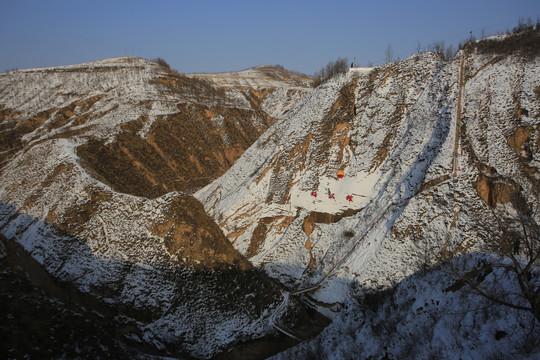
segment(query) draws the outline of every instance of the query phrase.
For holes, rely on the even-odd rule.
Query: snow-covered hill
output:
[[[100,305],[118,308],[112,323],[127,330],[116,333],[121,339],[164,355],[210,357],[237,343],[276,334],[275,325],[288,310],[296,314],[283,322],[290,326],[306,314],[306,309],[293,300],[285,302],[279,287],[235,250],[198,201],[187,193],[194,188],[199,188],[226,171],[236,159],[275,119],[261,108],[263,103],[279,108],[279,98],[266,102],[262,94],[257,104],[246,89],[223,90],[207,81],[188,78],[143,59],[118,58],[64,67],[21,70],[0,74],[0,224],[2,260],[15,268],[24,267],[28,261],[17,255],[19,245],[57,281],[71,285],[86,296],[98,298]],[[41,276],[33,270],[27,272],[39,284]],[[307,93],[310,89],[297,87],[294,94]],[[268,96],[273,89],[263,89]]]
[[[458,288],[444,272],[444,260],[483,250],[491,235],[485,229],[501,212],[516,213],[511,200],[517,196],[531,209],[531,218],[539,224],[540,184],[540,57],[537,50],[514,48],[506,37],[470,45],[449,63],[433,53],[417,54],[406,60],[361,72],[345,73],[312,90],[307,78],[271,67],[260,67],[237,73],[180,75],[143,59],[121,58],[55,68],[21,70],[0,75],[0,265],[24,270],[40,282],[39,268],[99,304],[118,309],[112,322],[119,329],[120,344],[137,344],[159,354],[209,358],[237,344],[280,332],[306,338],[324,321],[303,307],[304,300],[337,321],[317,339],[325,354],[344,354],[351,344],[382,358],[376,347],[386,346],[393,359],[411,352],[411,336],[402,331],[386,330],[381,325],[386,317],[416,330],[436,324],[437,348],[425,352],[427,358],[451,347],[451,343],[440,345],[450,319],[431,320],[436,312],[449,311],[477,298],[461,293],[441,300],[445,290]],[[507,344],[523,333],[518,327],[474,326],[480,319],[477,314],[453,317],[452,321],[468,322],[462,331],[486,329]],[[375,294],[381,294],[381,310],[355,317]],[[355,338],[339,346],[336,334],[346,330]],[[390,314],[394,305],[403,307],[401,313]],[[309,344],[288,354],[314,348]],[[280,282],[285,289],[268,279],[267,274]],[[419,320],[410,318],[411,311],[419,313]],[[529,277],[538,280],[536,267]],[[372,340],[386,331],[392,335]],[[507,325],[506,314],[499,319]]]
[[[290,85],[284,80],[274,80],[268,87],[260,86],[256,89],[220,87],[212,82],[198,78],[189,78],[140,58],[117,58],[70,66],[21,70],[0,74],[0,114],[2,122],[0,163],[23,148],[54,139],[65,139],[77,145],[77,152],[84,164],[102,181],[122,192],[153,197],[175,190],[192,191],[209,183],[227,170],[242,153],[248,147],[285,111],[312,89],[308,86]],[[108,163],[104,166],[104,157]]]
[[[229,87],[262,88],[283,88],[292,89],[296,88],[300,90],[310,86],[312,79],[305,75],[288,71],[279,66],[262,65],[249,69],[236,72],[231,72],[208,74],[188,74],[187,77],[205,78],[221,86]]]
[[[482,249],[485,237],[478,228],[478,224],[494,221],[492,208],[498,204],[508,206],[511,196],[518,194],[534,207],[540,203],[539,179],[540,95],[540,56],[524,56],[519,52],[478,52],[460,52],[454,61],[446,63],[434,53],[415,55],[404,61],[378,67],[367,73],[349,73],[333,79],[314,90],[252,145],[226,174],[196,194],[236,248],[258,266],[287,286],[291,292],[308,289],[307,295],[317,303],[319,308],[337,312],[355,290],[374,291],[391,287],[416,271],[458,254]],[[344,178],[337,177],[338,170],[343,170]],[[534,216],[538,222],[540,215],[536,208]]]
[[[188,74],[187,76],[191,78],[198,78],[210,81],[216,85],[230,91],[241,91],[253,105],[258,106],[268,114],[274,118],[279,118],[285,113],[291,110],[303,97],[307,93],[307,89],[311,88],[312,79],[304,75],[288,71],[278,66],[271,66],[265,65],[237,72],[220,73],[212,74]]]

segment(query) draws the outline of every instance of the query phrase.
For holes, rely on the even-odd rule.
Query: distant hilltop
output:
[[[351,67],[347,70],[350,72],[368,72],[374,69],[373,67]]]

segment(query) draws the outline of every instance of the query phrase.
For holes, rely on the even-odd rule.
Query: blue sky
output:
[[[268,0],[264,1],[160,0],[107,0],[69,0],[0,0],[0,72],[12,69],[65,65],[119,56],[139,56],[149,59],[161,57],[179,72],[214,72],[240,70],[263,64],[278,64],[310,75],[330,61],[343,56],[364,66],[370,62],[376,65],[384,62],[386,48],[390,45],[396,57],[404,59],[416,51],[419,41],[422,48],[438,40],[455,45],[468,38],[470,30],[478,38],[484,30],[485,35],[503,32],[516,26],[519,18],[531,18],[535,23],[540,15],[540,0],[534,0],[373,0],[369,1],[327,0]]]

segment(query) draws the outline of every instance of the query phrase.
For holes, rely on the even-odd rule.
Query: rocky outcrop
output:
[[[474,184],[476,190],[478,194],[485,202],[488,206],[493,207],[497,204],[502,204],[509,203],[521,190],[519,185],[514,181],[510,179],[504,179],[500,177],[487,176],[480,172],[478,179]]]

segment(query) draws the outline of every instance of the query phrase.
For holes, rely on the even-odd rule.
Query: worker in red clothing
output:
[[[346,197],[346,201],[347,200],[350,202],[354,201],[353,200],[353,196],[351,195],[347,195]]]

